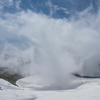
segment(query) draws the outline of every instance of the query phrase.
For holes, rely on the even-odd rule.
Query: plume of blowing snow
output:
[[[100,61],[99,57],[93,55],[98,55],[100,50],[100,44],[99,46],[100,40],[100,12],[96,15],[89,13],[82,12],[78,14],[79,18],[78,20],[75,20],[73,16],[70,20],[66,19],[56,19],[50,18],[50,17],[43,14],[38,14],[34,12],[29,11],[25,12],[24,11],[15,14],[5,13],[5,16],[4,14],[5,19],[0,18],[0,33],[1,31],[0,38],[0,45],[1,49],[0,54],[0,67],[9,67],[13,69],[15,71],[19,72],[23,75],[27,75],[25,76],[31,75],[35,77],[39,77],[43,80],[44,80],[47,85],[48,83],[48,89],[64,89],[75,88],[79,83],[80,85],[80,81],[76,80],[74,76],[70,75],[73,73],[80,70],[80,69],[84,69],[84,70],[79,72],[83,73],[88,74],[90,69],[91,70],[89,75],[92,75],[96,73],[98,69],[98,66],[100,62]],[[97,60],[92,60],[91,57],[94,57],[94,59],[99,59],[97,62]],[[87,70],[86,72],[85,69],[81,67],[84,65]],[[96,71],[95,65],[96,63],[97,67]],[[47,88],[44,85],[43,89]],[[82,14],[86,15],[85,16],[84,18]],[[99,76],[100,72],[98,72]],[[93,65],[94,62],[94,67]]]

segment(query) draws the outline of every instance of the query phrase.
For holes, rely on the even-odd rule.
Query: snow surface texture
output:
[[[42,85],[38,85],[34,84],[29,84],[31,83],[33,78],[31,77],[27,77],[29,78],[24,78],[19,80],[17,83],[19,86],[19,87],[14,86],[9,83],[6,81],[2,79],[0,79],[0,84],[1,88],[0,93],[0,100],[100,100],[100,80],[98,79],[87,79],[89,80],[85,79],[86,80],[82,79],[81,78],[82,85],[81,85],[75,89],[69,90],[60,90],[52,91],[54,90],[48,91],[50,90],[44,91],[37,91],[33,88],[32,90],[32,87],[36,87],[39,86],[37,87],[42,87]]]

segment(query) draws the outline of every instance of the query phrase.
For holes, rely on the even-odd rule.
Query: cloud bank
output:
[[[98,14],[95,15],[90,12],[90,8],[89,8],[84,11],[80,13],[77,14],[78,18],[77,20],[75,15],[69,19],[63,18],[65,19],[55,19],[42,13],[36,13],[29,10],[27,11],[22,11],[14,14],[8,13],[4,13],[3,17],[4,18],[0,17],[0,49],[1,47],[0,54],[0,67],[10,67],[24,75],[28,76],[26,75],[38,76],[45,80],[46,84],[48,84],[47,90],[48,89],[66,89],[73,88],[80,84],[80,82],[73,76],[71,74],[78,71],[83,74],[87,74],[90,72],[89,76],[90,75],[92,75],[96,73],[98,69],[99,63],[99,57],[95,55],[99,55],[100,47],[99,45],[100,41],[100,11],[99,9]],[[97,75],[100,75],[99,71]],[[91,59],[94,57],[95,60]],[[84,65],[85,67],[87,70],[84,69]],[[43,89],[46,88],[45,85]],[[94,65],[92,64],[94,61]],[[96,63],[96,68],[95,66]]]

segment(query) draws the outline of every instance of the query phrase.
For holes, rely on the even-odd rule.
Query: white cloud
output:
[[[47,1],[49,2],[46,2],[46,5],[49,7],[50,11],[50,16],[51,16],[57,12],[57,11],[61,10],[65,13],[67,14],[70,13],[66,8],[57,6],[58,5],[53,5],[51,1]]]
[[[6,6],[12,6],[13,4],[13,0],[0,0],[0,12],[2,12],[2,9]]]
[[[19,37],[23,36],[28,38],[29,47],[23,50],[10,45],[7,43],[5,44],[5,48],[0,57],[0,61],[2,66],[17,67],[21,69],[22,73],[24,73],[24,74],[28,72],[33,75],[37,75],[37,74],[44,78],[48,80],[49,79],[54,80],[50,83],[54,82],[54,84],[50,84],[53,85],[54,88],[58,88],[56,86],[63,88],[68,88],[74,86],[73,81],[70,75],[71,73],[76,71],[84,61],[87,58],[96,53],[99,53],[100,49],[99,42],[100,44],[100,22],[100,12],[96,15],[91,14],[86,12],[82,13],[82,16],[79,13],[79,19],[75,20],[73,16],[70,20],[66,19],[54,19],[50,17],[43,14],[38,14],[30,11],[24,12],[26,11],[22,11],[22,12],[14,14],[5,13],[5,19],[0,18],[0,37],[1,39],[5,39],[10,36],[13,38],[14,37]],[[13,55],[13,57],[12,57],[5,61],[6,60],[2,58],[7,54],[9,55]],[[27,44],[25,42],[23,45]],[[84,13],[85,17],[83,17]]]
[[[18,0],[16,3],[16,8],[19,9],[20,9],[20,6],[21,0]]]

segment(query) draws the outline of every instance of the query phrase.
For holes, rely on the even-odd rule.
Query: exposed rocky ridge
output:
[[[10,71],[12,69],[5,67],[0,67],[0,78],[4,79],[11,83],[12,84],[17,86],[16,82],[19,78],[20,79],[24,77],[19,73],[15,72],[17,73],[12,73],[14,72]]]
[[[73,73],[72,75],[73,75],[80,78],[100,78],[100,76],[89,76],[81,75],[77,73]]]

